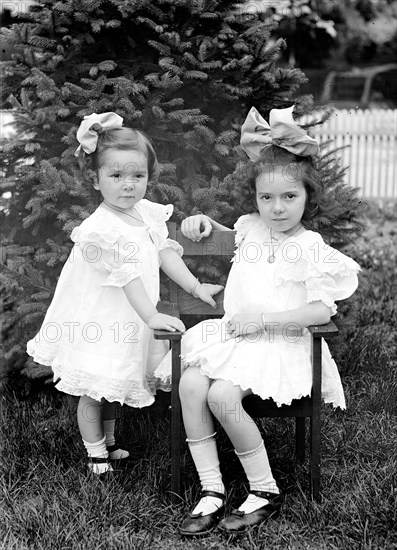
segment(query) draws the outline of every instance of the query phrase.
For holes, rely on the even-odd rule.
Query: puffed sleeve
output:
[[[159,251],[168,248],[173,248],[181,257],[183,254],[183,247],[176,241],[168,238],[168,229],[166,223],[172,215],[174,206],[172,204],[164,205],[152,202],[146,199],[142,199],[139,203],[140,208],[142,208],[142,212],[150,227],[152,237]]]
[[[117,227],[112,227],[105,223],[100,228],[98,224],[94,225],[89,218],[79,226],[73,229],[71,239],[80,250],[83,260],[89,262],[94,269],[104,270],[106,277],[101,286],[109,286],[122,287],[134,279],[142,276],[142,272],[137,254],[139,247],[137,243],[127,242],[125,238]]]
[[[305,235],[295,244],[301,244],[297,258],[292,261],[285,261],[282,271],[277,278],[276,284],[280,284],[284,281],[291,281],[301,282],[305,285],[307,294],[306,302],[309,303],[317,301],[321,301],[331,309],[331,315],[335,315],[337,308],[335,302],[350,297],[358,287],[358,273],[362,268],[351,258],[326,244],[319,234],[308,230]]]
[[[237,220],[234,225],[234,229],[236,230],[235,241],[236,246],[239,246],[243,241],[247,235],[250,230],[254,227],[260,222],[260,218],[258,214],[247,214],[240,216]]]

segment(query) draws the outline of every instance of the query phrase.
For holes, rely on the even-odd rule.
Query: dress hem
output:
[[[182,373],[190,366],[198,368],[202,375],[215,380],[224,380],[232,383],[233,385],[238,386],[244,391],[251,390],[253,394],[257,395],[262,399],[272,399],[278,407],[291,405],[293,400],[310,396],[312,387],[306,392],[303,391],[297,395],[282,398],[282,402],[273,395],[265,395],[257,392],[247,384],[242,383],[230,374],[227,376],[215,375],[208,370],[205,365],[206,361],[202,358],[191,359],[187,360],[186,356],[182,356]],[[346,405],[344,400],[330,398],[323,395],[322,396],[323,403],[330,404],[335,408],[346,409]],[[155,376],[162,380],[165,383],[170,383],[171,374],[159,371],[155,371]]]
[[[58,379],[58,382],[54,384],[57,390],[72,396],[79,397],[85,395],[97,401],[104,399],[109,402],[117,402],[121,405],[126,405],[135,408],[142,408],[150,406],[154,403],[157,390],[169,392],[172,388],[160,387],[153,391],[151,398],[146,401],[137,401],[129,399],[128,396],[123,397],[107,394],[101,391],[96,392],[91,389],[85,388],[73,388]]]

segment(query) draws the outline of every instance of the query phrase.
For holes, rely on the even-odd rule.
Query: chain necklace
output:
[[[123,214],[132,218],[140,222],[145,225],[146,225],[142,218],[138,218],[135,216],[126,212],[123,210],[117,208],[106,203],[105,203],[107,207],[113,210]]]
[[[106,207],[130,217],[143,224],[143,227],[146,229],[151,240],[154,244],[154,239],[153,239],[150,228],[144,221],[141,217],[139,218],[120,209],[114,207],[106,203]]]
[[[276,259],[275,254],[274,246],[273,245],[273,235],[272,228],[270,228],[271,247],[272,251],[271,255],[267,258],[267,262],[270,263],[274,263]],[[300,224],[297,230],[293,233],[284,238],[279,244],[279,246],[286,240],[291,237],[295,235],[303,226]],[[274,239],[275,240],[277,241],[277,239]]]

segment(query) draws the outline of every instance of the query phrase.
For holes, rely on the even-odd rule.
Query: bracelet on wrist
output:
[[[196,277],[196,281],[191,291],[190,292],[191,295],[195,297],[197,297],[196,294],[195,294],[200,284],[199,280]]]
[[[265,316],[263,312],[261,315],[261,316],[263,328],[263,332],[266,333],[267,333],[266,324]]]

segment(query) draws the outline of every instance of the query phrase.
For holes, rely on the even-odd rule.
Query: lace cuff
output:
[[[163,250],[167,248],[171,248],[176,251],[178,255],[182,257],[184,252],[183,248],[177,241],[167,238],[160,246],[159,250]]]
[[[108,286],[123,287],[131,281],[137,278],[142,276],[143,273],[130,264],[125,264],[118,269],[113,269],[108,276],[102,286]]]

